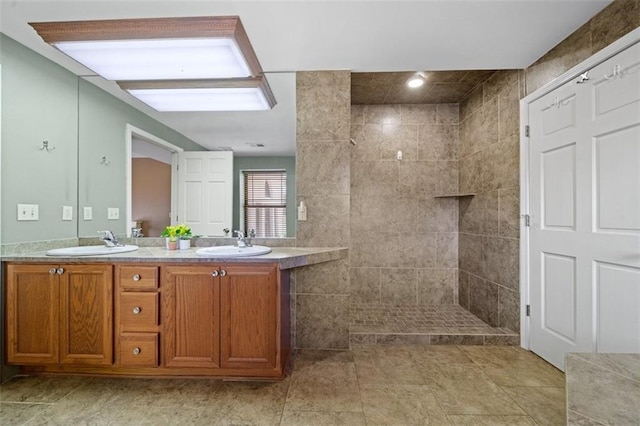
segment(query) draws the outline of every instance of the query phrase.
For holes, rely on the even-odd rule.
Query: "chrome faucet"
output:
[[[98,232],[103,234],[103,235],[100,239],[104,242],[106,246],[111,247],[121,247],[125,245],[121,243],[120,243],[115,236],[112,231],[108,230],[103,230],[105,231],[98,231]]]
[[[255,231],[251,230],[250,229],[249,237],[245,237],[245,235],[243,231],[239,230],[234,230],[236,231],[232,231],[237,234],[237,239],[236,246],[242,248],[247,247],[251,247],[252,245],[251,240],[255,235]]]

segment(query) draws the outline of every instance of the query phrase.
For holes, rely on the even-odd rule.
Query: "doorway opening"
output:
[[[183,149],[132,125],[126,124],[126,189],[127,197],[126,202],[127,236],[131,236],[133,228],[142,228],[142,235],[149,237],[159,237],[165,227],[174,221],[177,210],[177,173],[175,173],[177,162],[177,153],[182,152]]]

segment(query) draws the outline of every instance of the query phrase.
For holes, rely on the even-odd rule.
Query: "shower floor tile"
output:
[[[424,306],[369,305],[353,304],[350,308],[350,340],[352,345],[393,344],[460,344],[483,345],[519,345],[519,335],[511,330],[490,326],[468,311],[458,305]]]

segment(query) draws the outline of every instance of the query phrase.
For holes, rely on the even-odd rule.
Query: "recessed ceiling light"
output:
[[[416,74],[409,79],[406,83],[408,87],[413,88],[417,88],[423,86],[425,82],[426,77],[424,73],[420,72],[417,72]]]

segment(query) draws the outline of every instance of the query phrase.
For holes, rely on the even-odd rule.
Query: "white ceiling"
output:
[[[238,155],[292,155],[295,147],[295,71],[308,70],[397,71],[431,70],[504,69],[523,68],[528,66],[611,2],[611,0],[460,0],[278,1],[166,1],[148,0],[126,1],[58,1],[0,0],[0,31],[79,75],[90,76],[91,72],[44,43],[26,23],[44,21],[187,16],[239,15],[279,103],[272,111],[228,113],[158,113],[99,77],[88,77],[96,84],[209,149],[232,148]],[[260,149],[250,146],[261,142],[267,147]]]

